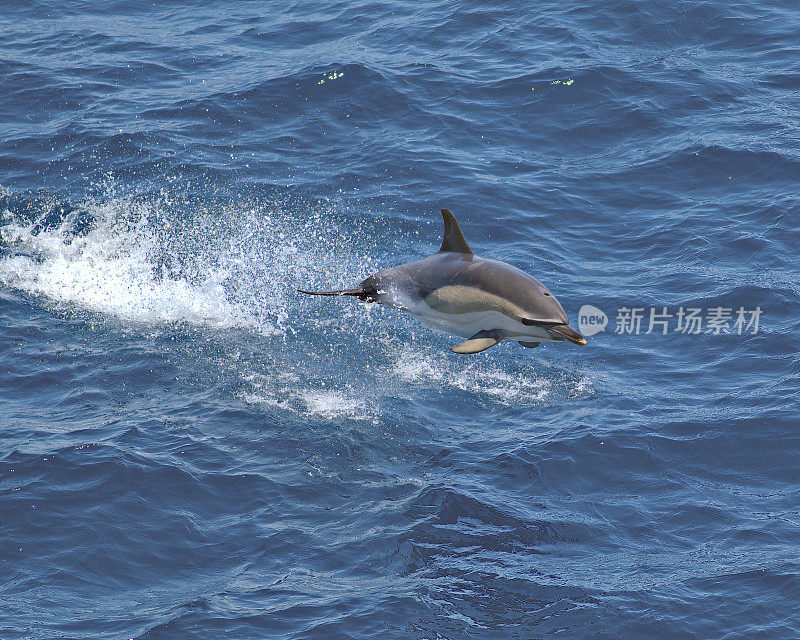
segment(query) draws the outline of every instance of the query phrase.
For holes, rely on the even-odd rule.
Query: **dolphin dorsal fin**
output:
[[[451,211],[447,209],[441,209],[444,221],[444,236],[440,252],[455,252],[465,254],[474,255],[466,241],[455,217]]]

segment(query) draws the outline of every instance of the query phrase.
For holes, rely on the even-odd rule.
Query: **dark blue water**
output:
[[[554,2],[70,2],[4,1],[0,14],[0,630],[2,639],[365,638],[797,638],[800,634],[800,469],[798,300],[800,296],[800,10],[789,0]],[[475,252],[520,266],[550,286],[577,328],[583,304],[607,313],[608,325],[584,346],[550,343],[532,351],[507,342],[474,357],[449,352],[455,340],[394,312],[339,299],[303,299],[296,288],[348,286],[378,268],[421,257],[439,249],[442,206],[454,210]],[[700,308],[699,332],[678,330],[678,314]],[[640,331],[620,320],[622,307],[642,310]],[[738,310],[760,313],[758,329],[735,324]],[[669,314],[665,332],[648,321],[655,312]],[[731,315],[715,332],[711,314],[721,308]]]

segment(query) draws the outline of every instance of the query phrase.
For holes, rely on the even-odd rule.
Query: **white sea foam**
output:
[[[0,229],[0,239],[9,246],[20,251],[0,259],[0,282],[25,292],[46,296],[54,301],[73,304],[91,311],[115,315],[123,319],[147,322],[175,322],[206,323],[219,326],[247,325],[247,314],[235,303],[228,300],[222,282],[225,274],[211,269],[191,281],[185,277],[171,277],[153,264],[153,256],[157,246],[157,239],[147,220],[148,207],[141,205],[127,205],[121,212],[119,203],[94,204],[95,225],[84,236],[69,233],[69,220],[52,230],[41,230],[33,223],[12,222]]]
[[[336,418],[347,417],[357,419],[367,419],[372,417],[364,397],[345,390],[324,390],[316,389],[303,391],[302,396],[305,401],[308,412],[328,418]]]
[[[351,387],[329,388],[304,386],[308,382],[293,376],[267,376],[260,374],[252,374],[244,377],[248,388],[240,394],[241,398],[249,403],[327,419],[346,419],[360,421],[374,420],[379,414],[378,406],[367,401],[365,393],[360,393]]]

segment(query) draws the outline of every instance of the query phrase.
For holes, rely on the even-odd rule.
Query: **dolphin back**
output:
[[[556,299],[541,282],[517,268],[499,261],[450,252],[440,252],[427,258],[401,266],[416,286],[418,293],[431,307],[446,313],[468,313],[473,311],[493,309],[517,320],[528,319],[553,323],[568,323],[565,313]]]

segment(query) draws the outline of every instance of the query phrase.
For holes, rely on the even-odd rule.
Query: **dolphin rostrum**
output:
[[[503,262],[476,256],[467,243],[455,217],[448,209],[443,209],[444,236],[441,248],[436,254],[416,261],[384,269],[366,278],[356,288],[321,292],[298,290],[304,294],[330,296],[354,296],[363,301],[374,302],[410,312],[430,327],[468,339],[450,348],[454,353],[467,354],[481,352],[504,340],[515,340],[524,347],[535,348],[543,341],[568,341],[581,345],[587,344],[585,338],[569,326],[569,321],[558,301],[542,283],[520,270]]]

